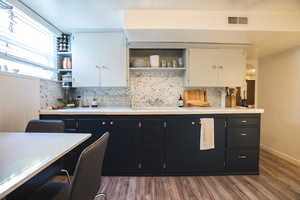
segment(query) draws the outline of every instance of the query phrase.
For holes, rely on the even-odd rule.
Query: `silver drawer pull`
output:
[[[238,156],[239,159],[247,159],[247,156],[243,155]]]
[[[242,136],[247,136],[247,134],[245,133],[241,133]]]
[[[102,122],[102,125],[106,125],[106,122]]]
[[[240,121],[243,123],[247,123],[247,120],[242,120],[244,121]]]
[[[195,125],[195,122],[192,122],[192,125]]]
[[[115,123],[112,121],[111,120],[110,125],[113,125]]]

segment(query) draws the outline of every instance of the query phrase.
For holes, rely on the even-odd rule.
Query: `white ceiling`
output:
[[[122,27],[123,23],[123,14],[122,10],[129,8],[155,8],[178,9],[191,9],[212,10],[267,11],[279,12],[281,11],[290,12],[300,12],[300,0],[19,0],[34,10],[51,23],[63,31],[70,32],[75,30],[92,29],[101,29],[105,28],[114,29],[118,29]],[[300,38],[299,33],[282,33],[272,34],[268,33],[264,35],[260,34],[251,34],[250,39],[256,46],[260,48],[259,53],[261,57],[275,53],[290,48],[300,45]]]
[[[157,8],[180,9],[191,9],[214,10],[243,10],[247,11],[256,10],[262,11],[264,10],[281,11],[300,11],[300,0],[20,0],[37,12],[43,17],[59,28],[65,31],[69,31],[75,29],[90,29],[113,28],[122,28],[122,10],[128,8]]]

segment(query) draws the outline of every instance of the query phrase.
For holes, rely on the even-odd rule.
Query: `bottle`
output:
[[[181,94],[178,100],[178,107],[184,107],[184,101],[182,97],[182,96]]]
[[[95,108],[99,106],[98,105],[97,98],[95,96],[92,101],[92,103],[91,107]]]

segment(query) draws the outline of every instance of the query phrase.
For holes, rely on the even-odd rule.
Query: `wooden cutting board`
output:
[[[184,102],[186,107],[195,107],[193,106],[200,107],[206,107],[210,106],[208,102],[207,103],[207,98],[206,91],[204,90],[188,90],[184,91]]]

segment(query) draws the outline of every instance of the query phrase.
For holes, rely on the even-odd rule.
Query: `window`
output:
[[[39,23],[23,13],[22,11],[14,7],[11,9],[4,9],[0,7],[0,70],[27,75],[35,76],[41,78],[52,79],[56,79],[57,71],[55,62],[56,58],[55,53],[55,34]]]

